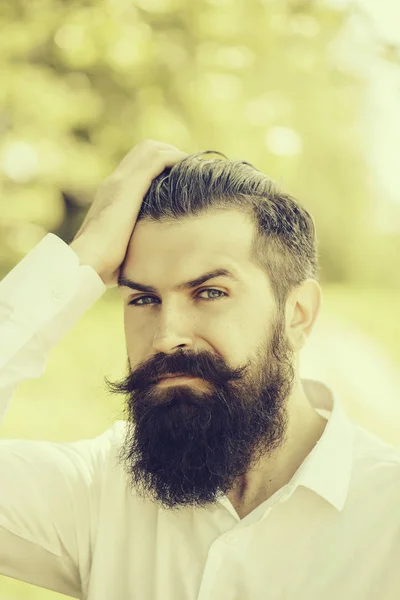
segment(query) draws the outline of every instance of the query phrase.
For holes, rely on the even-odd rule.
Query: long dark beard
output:
[[[255,373],[248,366],[230,370],[221,359],[207,354],[191,355],[178,352],[161,359],[155,372],[179,372],[196,376],[204,372],[204,386],[200,387],[194,384],[173,386],[162,389],[149,383],[149,378],[135,379],[130,372],[126,378],[115,384],[106,380],[107,387],[114,393],[128,394],[125,412],[127,421],[125,438],[118,454],[118,459],[128,478],[132,490],[145,500],[154,501],[169,509],[178,509],[185,506],[206,507],[231,490],[236,480],[258,464],[262,457],[271,453],[284,443],[287,426],[286,401],[293,387],[294,374],[292,356],[280,331],[276,327],[268,348],[259,350],[256,364],[261,365]]]

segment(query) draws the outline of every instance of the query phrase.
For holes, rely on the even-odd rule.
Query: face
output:
[[[249,260],[254,225],[242,215],[233,211],[178,221],[173,224],[141,221],[136,225],[122,270],[124,277],[155,288],[151,293],[125,287],[119,288],[124,302],[124,319],[129,371],[120,386],[126,395],[127,432],[119,458],[136,494],[170,509],[192,506],[205,507],[233,489],[238,479],[284,443],[287,424],[287,400],[292,391],[294,378],[293,353],[286,340],[284,315],[278,315],[267,276]],[[218,267],[233,272],[235,279],[220,275],[189,289],[176,287]],[[191,378],[160,381],[165,375],[180,373]]]

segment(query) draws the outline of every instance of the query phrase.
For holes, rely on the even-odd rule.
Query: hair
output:
[[[319,266],[315,228],[312,216],[291,196],[279,190],[276,183],[249,163],[244,161],[230,160],[220,152],[206,151],[189,155],[171,168],[167,168],[153,180],[143,200],[137,220],[154,220],[170,223],[180,219],[235,209],[249,217],[256,227],[251,248],[251,259],[256,266],[265,271],[271,284],[278,310],[282,311],[291,292],[308,278],[317,279]],[[209,158],[208,154],[215,154],[222,158]]]

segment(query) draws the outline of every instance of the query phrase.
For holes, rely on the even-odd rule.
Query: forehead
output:
[[[238,261],[249,257],[254,228],[250,220],[236,211],[220,211],[216,213],[165,222],[161,221],[141,221],[137,223],[130,243],[129,252],[142,254],[145,252],[153,254],[167,251],[170,256],[184,252],[194,254],[201,252],[204,256],[215,253],[225,253]]]
[[[181,219],[174,222],[150,221],[139,221],[136,225],[128,249],[123,268],[124,276],[139,281],[153,283],[161,287],[173,285],[172,280],[178,282],[188,280],[222,265],[236,273],[243,282],[261,275],[260,269],[250,261],[251,247],[254,231],[254,225],[249,218],[236,211],[220,211],[216,213]]]

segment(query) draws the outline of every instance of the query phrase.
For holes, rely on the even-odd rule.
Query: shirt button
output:
[[[236,540],[236,536],[232,534],[228,534],[225,539],[225,540],[227,544],[231,544],[235,542]]]
[[[60,301],[62,296],[60,291],[57,289],[53,289],[52,292],[52,299],[56,302]]]
[[[0,302],[0,322],[5,321],[13,315],[15,311],[15,306],[10,306],[6,304],[2,304],[1,300]]]

